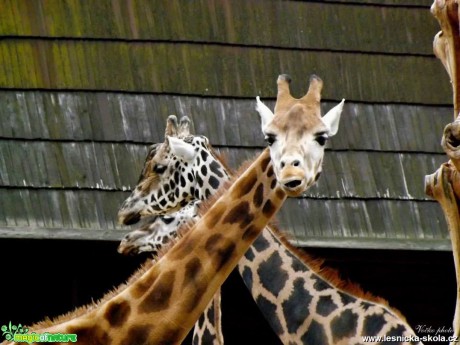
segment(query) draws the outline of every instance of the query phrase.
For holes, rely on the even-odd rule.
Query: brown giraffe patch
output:
[[[130,290],[132,296],[137,299],[144,295],[149,288],[154,284],[158,276],[158,272],[155,270],[151,270],[153,271],[148,273],[149,275],[148,279],[145,277],[140,278],[132,287]]]
[[[268,156],[266,158],[262,160],[261,165],[262,171],[265,172],[271,160],[271,158],[272,157]]]
[[[168,253],[171,260],[181,260],[185,257],[190,254],[190,253],[194,248],[196,244],[196,240],[191,236],[192,232],[188,232],[181,240],[181,245],[179,246],[173,246]]]
[[[273,217],[271,216],[275,213],[276,209],[274,205],[270,199],[268,199],[265,203],[262,209],[263,214],[268,218]]]
[[[261,229],[260,228],[260,227],[254,225],[250,225],[245,231],[242,236],[242,239],[245,241],[253,241],[259,234]]]
[[[269,178],[273,176],[274,174],[273,164],[272,166],[271,164],[267,172],[267,177],[269,177]]]
[[[122,301],[110,304],[105,311],[104,316],[112,327],[120,327],[126,320],[130,314],[131,308],[129,304],[126,300],[122,300]]]
[[[174,345],[179,344],[182,339],[181,338],[181,331],[178,329],[170,329],[166,328],[162,333],[160,337],[161,341],[161,345]]]
[[[169,308],[170,300],[174,286],[175,278],[175,271],[169,271],[159,276],[159,278],[156,283],[152,286],[151,290],[147,293],[144,299],[141,303],[139,307],[139,311],[145,313],[155,312],[163,310]]]
[[[128,329],[126,337],[122,340],[120,344],[132,344],[141,345],[146,344],[149,336],[149,333],[153,330],[154,326],[140,325],[142,326],[134,326]]]
[[[102,329],[98,324],[93,326],[83,326],[85,327],[77,326],[71,326],[67,328],[66,332],[69,334],[77,334],[77,338],[78,342],[95,345],[105,345],[110,344],[112,340],[106,331]]]
[[[262,183],[260,183],[257,187],[254,194],[253,199],[253,203],[255,207],[259,208],[261,205],[263,201],[264,195],[264,187]]]
[[[215,250],[219,242],[223,237],[223,235],[219,233],[218,233],[211,235],[206,241],[205,246],[205,250],[208,252]]]
[[[230,240],[226,238],[220,234],[214,234],[208,238],[205,245],[205,249],[211,258],[215,266],[216,270],[220,270],[229,260],[232,256],[237,246]]]
[[[198,258],[192,258],[185,266],[185,274],[184,279],[182,287],[183,292],[188,287],[191,291],[192,296],[184,307],[186,312],[192,312],[200,302],[205,292],[207,287],[207,283],[202,273],[203,269],[201,262]]]
[[[280,200],[284,199],[285,195],[286,195],[284,191],[281,189],[277,189],[275,194],[278,199],[279,200]]]
[[[249,225],[254,219],[254,215],[250,211],[250,205],[247,201],[243,201],[231,209],[228,213],[223,220],[223,223],[228,223],[232,224],[236,223],[240,223],[240,228],[242,229]]]

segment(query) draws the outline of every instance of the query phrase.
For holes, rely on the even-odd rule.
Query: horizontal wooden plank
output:
[[[142,145],[107,143],[85,143],[18,141],[0,140],[0,168],[1,174],[0,185],[12,187],[59,188],[78,188],[121,191],[134,189],[143,166],[148,146]],[[423,182],[424,176],[433,172],[448,159],[442,154],[436,155],[420,153],[406,153],[355,151],[327,151],[324,163],[324,171],[318,185],[309,190],[306,196],[314,198],[359,198],[416,199],[430,199],[425,195]],[[239,149],[222,147],[218,150],[226,159],[231,167],[238,168],[245,160],[253,159],[262,149],[250,148]]]
[[[442,211],[437,202],[421,202],[390,200],[323,200],[301,199],[288,199],[277,217],[281,228],[291,237],[293,242],[300,246],[310,246],[309,239],[318,246],[321,242],[327,246],[328,241],[335,243],[336,238],[349,243],[360,242],[362,238],[366,241],[379,240],[389,245],[401,242],[406,249],[417,249],[417,242],[448,241],[449,235]],[[363,247],[371,247],[371,244],[361,243]],[[386,248],[393,249],[400,247],[396,246]],[[413,240],[410,246],[407,242]]]
[[[452,104],[452,92],[447,75],[440,62],[435,57],[413,56],[406,57],[387,55],[336,53],[330,52],[231,47],[227,46],[165,43],[145,43],[78,41],[56,41],[28,39],[6,39],[0,41],[0,87],[26,89],[59,89],[144,92],[233,97],[274,97],[277,76],[281,73],[288,73],[293,77],[292,94],[300,98],[305,92],[308,77],[314,72],[326,82],[322,98],[333,100],[345,98],[350,101],[415,103],[420,104]]]
[[[0,137],[12,138],[81,141],[98,141],[151,143],[163,141],[166,119],[169,114],[188,115],[192,120],[195,133],[207,136],[213,145],[239,147],[262,147],[264,143],[260,130],[260,121],[255,109],[255,99],[234,99],[164,95],[74,92],[5,91],[0,91],[0,117],[9,126],[0,126]],[[441,153],[440,140],[445,125],[453,120],[453,111],[451,106],[443,107],[396,105],[361,104],[346,102],[342,115],[339,132],[330,142],[329,147],[338,150],[362,150],[428,152]],[[323,114],[332,108],[337,102],[323,102]],[[274,106],[273,99],[263,99],[272,110]]]
[[[432,40],[440,27],[428,10],[430,3],[415,0],[410,3],[427,7],[398,7],[378,6],[379,3],[408,6],[409,1],[372,1],[373,6],[366,6],[370,1],[357,2],[353,4],[257,0],[253,1],[237,0],[223,3],[218,0],[182,1],[178,0],[148,1],[125,1],[103,0],[96,1],[24,1],[11,0],[3,2],[0,17],[0,36],[24,36],[119,39],[128,40],[164,40],[176,42],[187,41],[260,46],[328,50],[423,54],[432,54]]]
[[[22,228],[39,229],[83,229],[87,231],[101,231],[119,229],[127,229],[117,224],[117,210],[129,193],[123,192],[64,190],[10,189],[0,188],[0,202],[2,206],[0,210],[0,227],[13,230]]]
[[[288,199],[278,215],[279,227],[287,233],[293,243],[300,246],[310,245],[339,246],[344,243],[363,248],[369,248],[377,245],[381,248],[430,249],[440,249],[447,250],[448,233],[441,209],[436,202],[385,200],[342,200]],[[126,232],[129,228],[118,225],[116,221],[116,211],[128,192],[45,190],[27,189],[17,190],[0,188],[0,237],[111,239],[116,239],[116,235]]]

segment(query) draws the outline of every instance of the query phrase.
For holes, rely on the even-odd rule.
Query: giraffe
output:
[[[166,254],[154,264],[149,265],[126,286],[92,309],[86,310],[82,315],[55,323],[43,324],[33,331],[54,333],[77,334],[79,344],[177,344],[182,341],[221,285],[258,235],[282,205],[288,196],[298,196],[311,185],[310,170],[316,166],[285,160],[284,154],[273,158],[271,148],[266,148],[251,164],[217,199],[210,207],[203,211],[200,218]],[[329,128],[318,116],[316,121],[308,121],[315,113],[305,111],[303,117],[294,109],[293,117],[289,111],[276,115],[285,119],[277,121],[283,124],[286,132],[304,125],[306,132],[323,133]],[[198,154],[193,146],[180,139],[168,137],[167,141],[187,164]],[[305,104],[311,104],[311,94],[320,92],[319,79],[312,79]],[[289,147],[305,137],[301,136],[285,144],[283,148],[290,152]],[[310,159],[310,153],[298,155],[298,159]],[[159,181],[150,180],[150,186]],[[290,126],[289,122],[295,122],[295,126]],[[285,78],[278,78],[285,83]],[[166,172],[168,168],[159,170]],[[183,172],[188,173],[185,166]]]
[[[399,312],[390,308],[386,301],[363,291],[354,284],[345,283],[331,270],[321,266],[321,261],[315,260],[292,246],[274,227],[266,227],[238,264],[238,270],[257,304],[282,342],[286,344],[319,343],[334,344],[353,340],[357,343],[363,343],[361,336],[386,336],[391,337],[416,336],[413,331]],[[172,213],[166,222],[160,217],[125,236],[118,249],[120,253],[127,254],[158,250],[165,242],[165,236],[176,237],[175,230],[185,222],[185,218],[195,218],[194,207]],[[209,339],[210,330],[195,326],[194,343],[213,343]],[[257,108],[263,120],[265,113],[269,119],[271,111],[257,98]],[[273,141],[268,131],[268,142]],[[337,111],[341,112],[342,102]],[[224,183],[224,177],[218,183]],[[268,125],[263,122],[263,127]],[[208,331],[208,336],[203,335]]]

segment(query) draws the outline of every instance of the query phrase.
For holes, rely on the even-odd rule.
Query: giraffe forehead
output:
[[[270,126],[270,127],[286,132],[296,132],[301,133],[312,130],[320,130],[325,127],[325,126],[320,117],[320,108],[309,106],[299,103],[292,106],[289,110],[282,112],[277,112]]]

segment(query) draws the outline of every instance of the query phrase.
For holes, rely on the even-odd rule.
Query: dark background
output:
[[[29,325],[42,319],[46,316],[53,317],[100,298],[103,294],[124,281],[136,270],[147,257],[124,257],[116,252],[118,242],[102,241],[0,239],[0,259],[2,274],[0,325],[8,323]],[[436,251],[410,251],[307,248],[309,253],[326,259],[326,264],[339,270],[342,277],[360,284],[362,288],[386,299],[404,314],[414,329],[419,325],[430,326],[435,329],[439,327],[451,328],[454,311],[456,285],[452,253]],[[223,287],[223,325],[226,344],[280,344],[258,310],[238,274],[233,272]],[[185,342],[190,343],[190,335]]]

